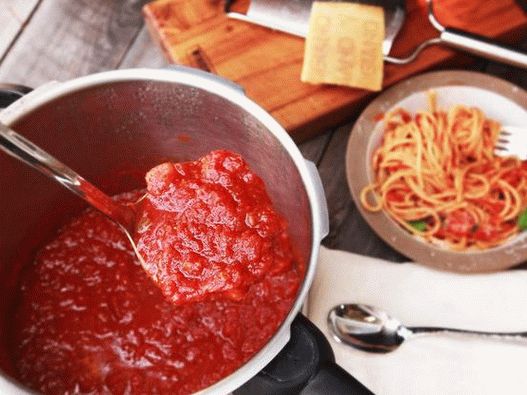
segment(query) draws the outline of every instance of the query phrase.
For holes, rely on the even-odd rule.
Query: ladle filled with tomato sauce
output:
[[[147,191],[133,191],[116,197],[121,203],[132,203],[144,196],[137,205],[139,214],[134,239],[144,261],[142,267],[125,235],[117,225],[99,212],[89,208],[59,230],[57,236],[38,252],[33,263],[23,271],[11,328],[11,355],[19,379],[33,389],[45,393],[163,393],[180,394],[194,392],[210,385],[233,372],[267,343],[291,308],[305,268],[294,256],[285,221],[274,209],[261,179],[251,171],[240,155],[226,151],[214,151],[195,162],[161,164],[147,173]]]
[[[146,175],[147,193],[138,206],[139,217],[134,239],[138,250],[144,261],[144,268],[168,299],[177,304],[193,301],[221,299],[241,300],[252,284],[260,281],[264,276],[289,270],[293,264],[293,257],[284,219],[275,211],[267,194],[262,180],[252,172],[240,156],[226,151],[214,151],[196,161],[183,163],[164,163],[150,170]]]

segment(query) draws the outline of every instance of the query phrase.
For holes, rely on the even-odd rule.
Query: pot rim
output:
[[[310,206],[312,227],[311,254],[308,261],[304,280],[289,313],[271,339],[250,359],[234,372],[212,385],[198,392],[199,394],[228,393],[242,385],[266,366],[279,352],[289,340],[291,323],[300,310],[314,278],[320,242],[328,234],[327,208],[319,176],[313,169],[313,164],[307,161],[284,128],[264,109],[246,96],[241,87],[229,81],[215,75],[186,67],[178,66],[162,69],[140,68],[115,70],[93,74],[63,82],[54,82],[46,84],[14,103],[1,113],[3,122],[9,125],[14,123],[49,102],[64,96],[92,87],[120,82],[135,81],[157,81],[181,84],[204,90],[227,100],[240,107],[264,125],[282,145],[292,159],[303,182]],[[26,388],[6,375],[0,375],[0,389],[17,393]]]

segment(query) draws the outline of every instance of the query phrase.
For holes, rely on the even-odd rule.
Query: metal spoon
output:
[[[136,222],[136,216],[133,206],[126,206],[118,203],[74,171],[40,148],[4,124],[0,122],[0,148],[9,155],[38,170],[43,174],[56,181],[100,211],[120,226],[128,238],[139,260],[144,263],[142,258],[137,249],[132,237]]]
[[[453,333],[484,336],[516,340],[527,337],[527,332],[489,332],[437,327],[406,327],[398,320],[390,316],[385,312],[372,306],[361,304],[340,304],[331,309],[328,315],[328,326],[335,340],[365,351],[383,353],[390,352],[398,348],[404,341],[417,334],[436,333]]]

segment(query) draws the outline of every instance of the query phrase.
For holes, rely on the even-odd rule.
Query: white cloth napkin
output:
[[[308,316],[329,338],[338,363],[376,394],[527,394],[527,340],[510,342],[455,335],[426,335],[408,340],[397,350],[388,354],[367,353],[336,342],[329,336],[326,320],[329,309],[339,303],[365,303],[381,308],[406,325],[425,326],[447,326],[468,329],[506,331],[527,331],[527,271],[510,271],[492,274],[462,275],[432,270],[412,263],[397,264],[354,254],[321,248],[316,276],[309,295],[307,311]]]

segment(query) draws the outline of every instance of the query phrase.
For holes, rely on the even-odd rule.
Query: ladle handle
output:
[[[485,37],[452,28],[445,28],[440,34],[440,38],[441,42],[451,47],[465,51],[472,54],[520,68],[527,69],[527,54],[497,43]]]
[[[446,333],[461,334],[481,336],[492,337],[506,338],[514,340],[514,339],[527,338],[527,332],[495,332],[479,331],[459,329],[436,327],[412,327],[407,329],[413,334],[440,333]]]
[[[0,122],[0,148],[6,153],[39,171],[43,174],[56,181],[72,192],[80,197],[115,221],[129,229],[131,228],[133,219],[133,212],[129,209],[116,203],[112,198],[105,194],[74,171],[40,148],[4,124]]]

